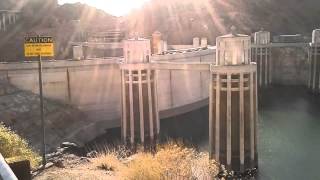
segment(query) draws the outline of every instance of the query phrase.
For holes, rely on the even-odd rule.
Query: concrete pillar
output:
[[[12,24],[12,19],[11,21],[12,14],[11,13],[7,13],[8,23],[9,25]]]
[[[201,38],[201,47],[203,48],[208,46],[208,42],[207,38]]]
[[[273,84],[272,83],[273,75],[272,77],[273,73],[273,68],[272,53],[272,49],[270,46],[269,51],[269,64],[268,62],[269,68],[269,84]]]
[[[317,94],[320,93],[320,29],[317,29],[313,31],[312,36],[312,42],[310,43],[308,56],[309,62],[309,78],[308,83],[309,87],[312,91],[313,92]]]
[[[270,32],[261,30],[261,31],[255,33],[254,37],[254,41],[252,57],[252,61],[257,63],[258,69],[257,67],[258,73],[258,81],[259,87],[267,87],[271,84],[272,80],[272,62],[271,55],[270,38]]]
[[[255,63],[251,63],[251,44],[249,36],[238,34],[231,34],[217,38],[217,65],[211,65],[210,71],[211,73],[209,100],[209,147],[210,157],[225,165],[228,170],[232,170],[240,172],[244,172],[245,170],[257,167],[257,134],[255,125],[257,124],[257,67]]]
[[[84,59],[83,47],[81,45],[79,46],[73,46],[73,59],[75,60],[79,60]]]
[[[308,51],[308,88],[311,89],[312,79],[312,73],[311,68],[312,70],[312,66],[311,62],[312,64],[311,57],[311,49],[309,46]]]
[[[158,46],[156,50],[158,51],[156,52],[154,53],[156,54],[161,54],[165,51],[167,51],[167,47],[166,43],[168,42],[161,40],[158,42]]]
[[[264,80],[263,76],[264,68],[263,69],[264,61],[265,59],[263,58],[264,56],[263,50],[266,50],[262,48],[259,48],[258,55],[259,59],[258,57],[258,81],[260,88],[263,84],[263,78]]]
[[[149,60],[151,53],[150,40],[144,39],[132,39],[124,41],[124,63],[120,66],[122,79],[122,121],[121,125],[122,133],[122,138],[125,143],[130,143],[133,147],[138,143],[144,144],[145,146],[149,145],[154,146],[160,130],[160,124],[158,112],[156,78],[156,71],[150,67]]]
[[[198,37],[194,37],[193,40],[193,47],[196,48],[200,47],[200,39]]]
[[[163,41],[164,45],[163,44],[163,49],[164,51],[168,51],[168,46],[167,41]]]
[[[14,13],[13,16],[13,24],[16,24],[16,13]]]
[[[3,13],[2,16],[3,30],[6,31],[6,20],[5,13]]]

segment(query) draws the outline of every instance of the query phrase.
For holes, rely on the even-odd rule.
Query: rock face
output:
[[[260,29],[262,27],[271,31],[273,35],[287,33],[292,34],[301,33],[309,35],[314,28],[319,24],[319,19],[317,14],[320,1],[316,0],[254,0],[256,1],[240,0],[217,1],[211,0],[200,0],[196,1],[190,0],[151,0],[140,10],[132,13],[127,18],[127,29],[132,32],[138,32],[142,34],[149,35],[157,30],[163,33],[164,36],[168,36],[168,44],[179,44],[192,43],[192,38],[197,36],[204,37],[208,37],[208,44],[214,44],[216,37],[229,32],[229,28],[233,25],[237,27],[239,31],[248,34]]]
[[[31,145],[38,149],[41,147],[41,139],[42,135],[39,105],[39,96],[27,91],[23,91],[9,84],[5,80],[0,80],[0,122],[2,122],[23,137],[29,141]],[[76,142],[80,144],[84,143],[90,140],[90,139],[81,138],[78,134],[83,134],[79,128],[85,126],[86,122],[86,116],[77,109],[65,104],[60,103],[46,98],[44,102],[45,106],[46,141],[48,151],[49,151],[58,146],[61,142],[68,141]]]
[[[106,29],[112,29],[116,26],[118,26],[118,18],[108,14],[96,8],[80,3],[59,5],[57,0],[0,0],[0,10],[19,10],[20,12],[16,23],[8,25],[7,26],[8,31],[0,31],[0,61],[20,61],[25,58],[23,49],[24,37],[28,35],[40,35],[53,36],[55,43],[55,59],[63,59],[72,58],[72,50],[69,41],[86,41],[86,37],[84,31],[96,31],[97,28],[103,31]],[[102,26],[100,23],[104,22]]]

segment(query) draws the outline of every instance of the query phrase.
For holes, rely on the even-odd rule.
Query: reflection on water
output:
[[[275,87],[260,92],[259,123],[259,175],[258,180],[307,180],[320,179],[320,170],[317,165],[320,161],[320,103],[313,97],[302,87]],[[172,137],[184,137],[197,144],[202,152],[208,150],[208,107],[178,117],[161,120],[161,133]]]

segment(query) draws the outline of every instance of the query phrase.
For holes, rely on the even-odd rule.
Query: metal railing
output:
[[[17,178],[9,166],[6,162],[4,158],[0,152],[0,180],[18,180]]]

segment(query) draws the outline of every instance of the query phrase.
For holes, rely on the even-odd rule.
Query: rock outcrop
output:
[[[41,148],[42,136],[39,103],[39,96],[31,92],[21,90],[11,85],[4,80],[0,80],[0,122],[2,122],[23,137],[29,141],[31,145],[37,149]],[[85,139],[85,134],[81,128],[87,124],[86,117],[82,112],[72,106],[48,99],[44,99],[45,110],[46,138],[47,150],[50,151],[57,147],[62,142],[66,141],[77,142],[78,144],[82,144],[91,139]]]

